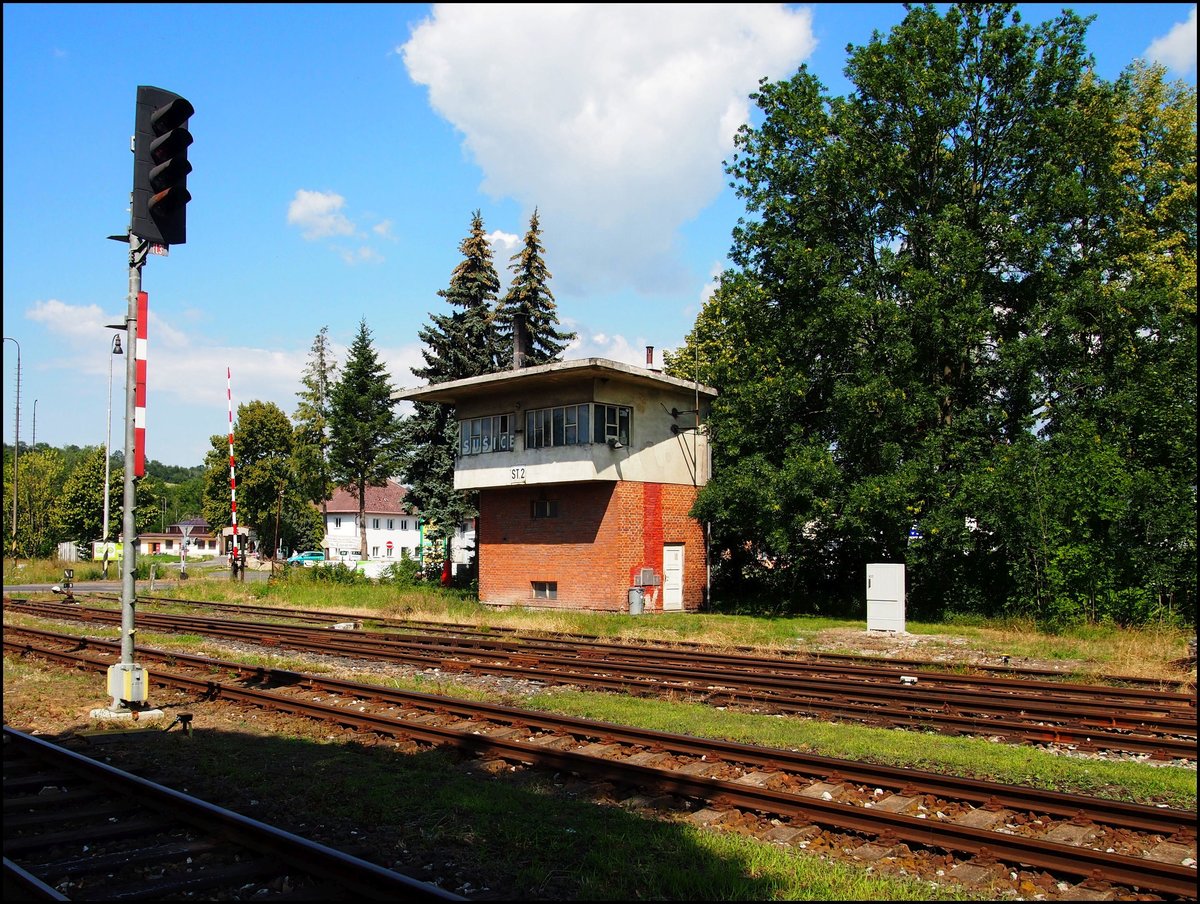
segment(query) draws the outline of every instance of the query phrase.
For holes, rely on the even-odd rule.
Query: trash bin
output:
[[[644,590],[640,587],[634,587],[629,589],[628,594],[629,614],[634,615],[642,614],[644,606]]]

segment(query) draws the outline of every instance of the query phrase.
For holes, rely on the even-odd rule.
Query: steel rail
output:
[[[537,670],[538,659],[513,653],[506,663],[471,663],[406,650],[392,642],[390,649],[367,649],[351,640],[356,632],[330,630],[323,632],[279,626],[191,617],[143,615],[142,628],[157,626],[166,630],[191,630],[239,641],[279,647],[286,639],[293,648],[359,658],[369,653],[377,657],[448,671],[472,670],[526,679],[588,686],[620,692],[658,695],[666,688],[702,696],[708,703],[722,701],[738,705],[766,706],[775,710],[811,715],[815,712],[888,725],[936,726],[947,731],[1022,739],[1035,743],[1075,744],[1084,749],[1112,749],[1147,753],[1160,758],[1196,758],[1196,740],[1113,732],[1099,726],[1083,727],[967,715],[948,711],[943,701],[935,700],[932,708],[902,707],[913,700],[899,700],[877,693],[861,694],[852,686],[835,695],[819,684],[813,695],[787,698],[762,694],[754,682],[741,686],[726,682],[695,684],[669,670],[639,669],[640,675],[603,676],[594,669],[570,672]],[[57,616],[112,623],[115,619],[113,611],[69,608],[69,614]],[[851,697],[870,697],[873,701],[854,702]],[[247,636],[249,631],[261,628],[255,639]],[[1185,725],[1194,732],[1194,721]],[[1055,711],[1049,718],[1063,714]]]
[[[599,660],[540,655],[531,663],[528,650],[513,651],[490,640],[469,646],[458,643],[436,649],[439,655],[453,657],[491,656],[511,662],[551,669],[587,669],[591,675],[597,671],[620,672],[622,677],[634,674],[661,680],[702,682],[713,687],[762,693],[767,702],[775,696],[813,694],[823,698],[843,694],[876,705],[952,709],[961,715],[972,714],[986,718],[1019,716],[1024,721],[1058,722],[1066,712],[1083,727],[1096,729],[1155,730],[1183,735],[1195,735],[1195,711],[1176,712],[1166,707],[1147,707],[1143,710],[1117,709],[1108,704],[1078,699],[1043,698],[1040,694],[1023,696],[923,687],[919,684],[884,685],[833,679],[794,678],[739,670],[718,670],[642,663],[628,658]],[[175,628],[177,623],[193,630],[224,633],[254,631],[260,636],[287,638],[304,642],[332,643],[343,652],[368,651],[378,654],[429,648],[428,644],[393,635],[228,620],[202,616],[147,614],[142,617],[142,625]],[[94,618],[111,619],[110,610],[80,608],[73,610]]]
[[[48,765],[78,773],[141,806],[165,813],[172,822],[185,822],[244,847],[257,850],[301,873],[335,883],[338,888],[376,900],[468,900],[461,896],[362,859],[133,775],[55,744],[6,726],[3,731],[7,754],[10,749],[25,751],[43,767]],[[5,840],[5,851],[10,854],[17,845]]]
[[[1195,813],[1115,800],[1064,793],[808,754],[798,751],[669,733],[483,702],[465,700],[318,675],[140,647],[139,654],[161,662],[237,673],[261,686],[302,687],[307,691],[324,691],[385,704],[405,706],[472,719],[480,716],[522,729],[538,729],[585,738],[645,745],[676,754],[704,757],[802,773],[827,779],[831,776],[871,785],[900,789],[916,785],[915,793],[930,793],[967,801],[975,805],[994,805],[1040,812],[1060,818],[1074,818],[1081,814],[1110,826],[1170,834],[1195,827]],[[74,642],[80,639],[37,629],[12,629],[54,641]],[[110,651],[116,648],[114,642],[86,638],[82,647]],[[16,639],[5,639],[10,649],[46,654],[51,651],[24,646]]]
[[[994,857],[1060,875],[1089,878],[1098,876],[1123,885],[1186,897],[1195,895],[1196,871],[1189,867],[947,823],[925,820],[875,809],[850,808],[843,804],[717,779],[699,777],[625,761],[620,762],[448,728],[428,725],[291,698],[256,688],[235,687],[220,681],[152,671],[151,681],[189,688],[212,698],[239,700],[283,712],[317,718],[347,727],[452,747],[476,755],[485,754],[535,767],[551,768],[778,816],[803,818],[818,825],[976,856]]]
[[[607,641],[596,635],[530,631],[499,625],[482,627],[426,620],[381,618],[319,610],[295,609],[236,603],[225,603],[148,596],[138,598],[141,603],[176,604],[312,621],[361,621],[380,626],[494,638],[498,633],[523,643],[552,643],[575,646],[587,645],[603,651],[625,649],[685,652],[691,655],[723,657],[733,655],[714,650],[712,644],[683,640],[664,642],[639,641],[619,642]],[[925,660],[818,651],[775,651],[765,658],[759,648],[736,644],[731,649],[743,653],[753,662],[764,660],[790,665],[818,667],[832,662],[849,663],[848,668],[890,672],[919,670],[923,679],[936,680],[942,676],[965,683],[987,683],[994,680],[993,675],[1013,675],[1019,684],[1036,683],[1039,678],[1055,679],[1044,682],[1049,687],[1074,685],[1086,693],[1104,691],[1105,685],[1064,681],[1071,676],[1055,670],[1022,666],[969,663],[968,668],[988,675],[961,675],[944,671],[944,665]],[[1155,698],[1166,692],[1164,685],[1183,683],[1139,676],[1098,674],[1092,677],[1097,682],[1111,682],[1120,686],[1115,689],[1132,697],[1143,696]],[[120,599],[100,593],[76,593],[94,599]],[[1195,694],[1190,696],[1194,708]]]

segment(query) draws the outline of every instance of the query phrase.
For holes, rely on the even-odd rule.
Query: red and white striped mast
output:
[[[231,501],[232,535],[232,545],[231,556],[236,560],[239,550],[237,524],[236,482],[235,466],[233,413],[231,383],[231,369],[227,365],[227,389],[229,430],[228,434]]]
[[[134,477],[143,478],[145,474],[146,407],[147,393],[148,314],[148,296],[146,292],[139,292],[137,300],[137,340],[134,353],[134,358],[136,378],[134,400]]]

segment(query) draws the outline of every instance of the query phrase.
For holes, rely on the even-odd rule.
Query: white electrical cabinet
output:
[[[905,566],[901,564],[872,563],[866,566],[867,630],[905,632]]]

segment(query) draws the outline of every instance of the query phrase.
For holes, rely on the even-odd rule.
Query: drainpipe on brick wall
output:
[[[709,551],[711,543],[711,521],[705,523],[705,545],[704,549],[705,553],[706,575],[705,597],[704,604],[705,608],[711,611],[712,606],[711,599],[711,567]]]

